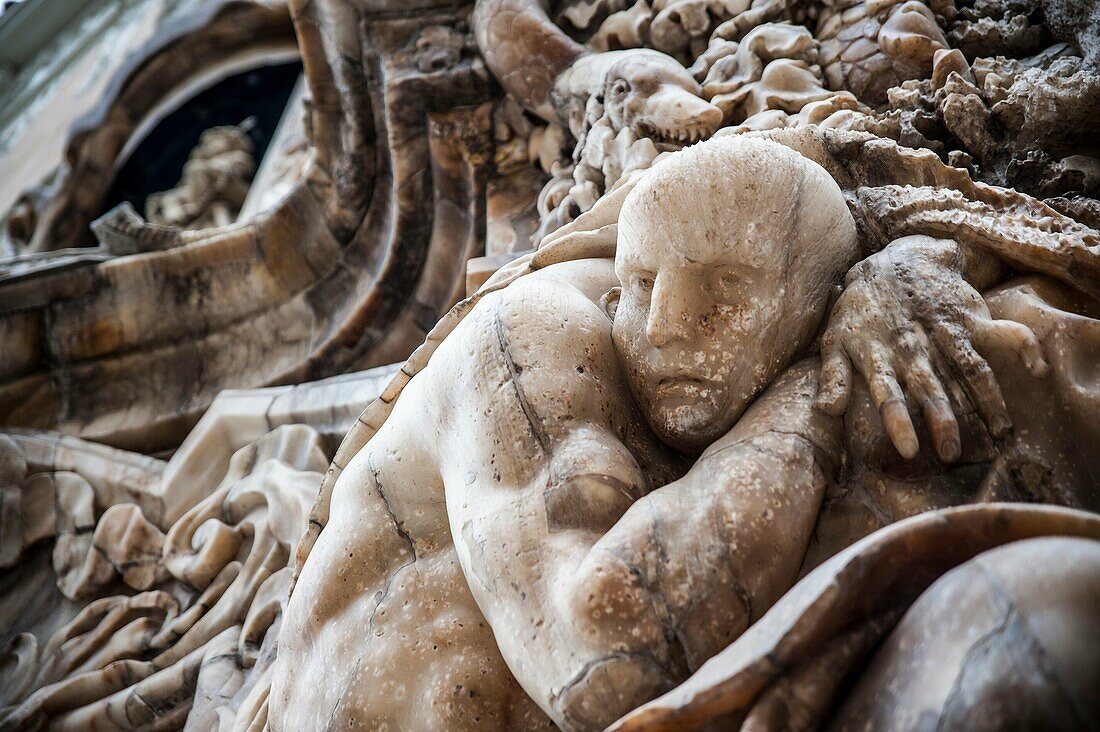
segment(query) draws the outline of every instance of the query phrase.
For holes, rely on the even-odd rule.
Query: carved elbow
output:
[[[578,646],[585,649],[577,668],[551,693],[551,714],[563,729],[602,729],[619,717],[674,686],[676,676],[668,671],[666,635],[656,615],[640,569],[608,549],[596,548],[588,555],[572,582],[566,599],[574,628],[579,635]]]
[[[627,713],[673,688],[676,683],[652,656],[644,652],[613,652],[589,662],[551,698],[551,713],[557,724],[564,730],[599,730],[605,728]]]

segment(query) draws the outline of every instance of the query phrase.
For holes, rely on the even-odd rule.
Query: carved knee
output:
[[[943,576],[918,598],[876,654],[842,708],[835,728],[933,728],[949,730],[1016,729],[1083,729],[1100,716],[1100,701],[1094,692],[1100,685],[1100,591],[1100,541],[1072,538],[1045,538],[1016,542],[985,553]]]

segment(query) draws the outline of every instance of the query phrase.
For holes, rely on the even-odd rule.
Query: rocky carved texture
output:
[[[1100,106],[1100,75],[1079,57],[1068,54],[1065,46],[1060,46],[1026,61],[980,58],[971,63],[957,50],[938,52],[931,79],[906,83],[889,91],[889,109],[856,125],[911,146],[931,149],[973,173],[976,178],[995,185],[1013,187],[1038,197],[1095,196],[1100,189],[1100,165],[1094,156],[1096,116]]]
[[[723,111],[722,125],[745,131],[809,124],[871,131],[915,148],[933,149],[947,162],[967,168],[977,180],[1017,188],[1041,198],[1066,198],[1059,209],[1094,220],[1100,174],[1092,140],[1097,110],[1097,16],[1094,4],[1062,0],[1028,3],[1011,0],[963,0],[959,2],[778,2],[738,0],[588,1],[555,5],[550,20],[541,2],[511,0],[501,17],[522,13],[524,24],[501,26],[482,20],[484,29],[523,28],[505,38],[494,30],[478,37],[495,73],[505,79],[524,74],[520,46],[538,54],[546,38],[563,53],[553,55],[550,77],[570,78],[570,64],[583,72],[583,59],[621,49],[642,58],[642,49],[656,49],[684,64],[702,86],[697,93]],[[541,234],[549,233],[590,208],[598,196],[636,169],[647,167],[660,155],[694,139],[691,124],[665,125],[680,131],[671,135],[659,125],[634,125],[628,133],[609,110],[608,89],[596,84],[576,97],[571,114],[562,114],[560,124],[578,141],[570,159],[562,159],[540,198]],[[491,19],[499,3],[483,0],[477,18]],[[590,50],[579,49],[573,39],[583,39]]]

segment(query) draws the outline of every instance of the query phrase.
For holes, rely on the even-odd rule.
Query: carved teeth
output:
[[[701,136],[700,131],[694,128],[684,128],[680,129],[665,130],[663,129],[653,130],[650,134],[654,137],[663,141],[676,142],[683,144],[696,142]]]
[[[684,145],[692,144],[703,139],[705,135],[705,128],[698,126],[689,126],[681,128],[662,128],[640,121],[636,126],[636,134],[640,137],[647,137],[662,142]]]

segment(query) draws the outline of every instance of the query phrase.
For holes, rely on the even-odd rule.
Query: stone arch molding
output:
[[[322,2],[267,3],[231,0],[210,5],[153,40],[119,72],[101,104],[74,127],[68,146],[68,170],[42,210],[29,248],[0,274],[0,420],[7,427],[48,428],[129,449],[151,452],[176,445],[220,390],[305,381],[404,358],[462,292],[466,259],[483,253],[484,181],[491,157],[491,82],[466,35],[464,13],[445,3],[396,19],[382,8],[353,11],[346,4]],[[112,237],[128,240],[125,256],[93,248],[72,249],[103,202],[116,156],[165,93],[250,43],[284,44],[297,38],[308,89],[306,132],[312,150],[303,176],[277,204],[243,223],[195,231],[180,231],[122,219],[112,221]],[[359,29],[335,38],[336,29]]]
[[[294,29],[287,6],[248,0],[217,0],[163,28],[125,61],[115,74],[97,104],[71,126],[65,148],[65,164],[57,189],[42,214],[27,248],[31,252],[53,251],[90,243],[89,223],[100,213],[120,155],[148,120],[165,101],[182,92],[204,75],[216,70],[247,50],[257,55],[285,54],[295,47]]]

